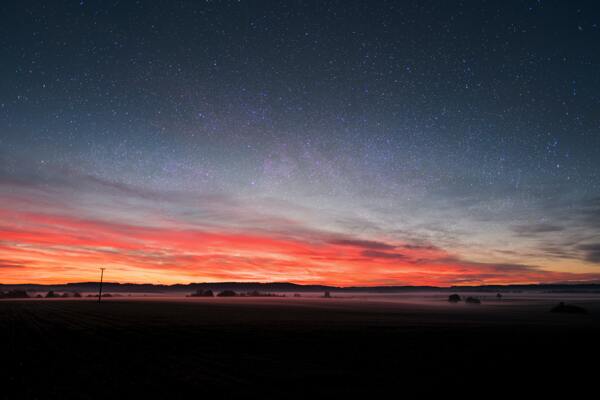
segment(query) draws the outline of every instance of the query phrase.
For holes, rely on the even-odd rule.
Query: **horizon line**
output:
[[[303,284],[286,281],[221,281],[217,282],[196,282],[165,284],[161,283],[144,283],[122,282],[103,282],[103,285],[117,285],[160,286],[167,287],[201,285],[222,285],[226,284],[247,285],[291,285],[301,287],[319,286],[323,287],[339,289],[348,289],[357,288],[364,289],[371,288],[375,289],[388,288],[432,288],[436,289],[459,288],[495,287],[536,286],[562,286],[585,285],[595,285],[600,286],[600,281],[549,282],[525,283],[488,284],[474,285],[450,285],[446,286],[428,285],[364,285],[342,286],[327,284],[316,283],[308,284]],[[0,282],[0,286],[63,286],[70,285],[99,284],[99,281],[81,281],[77,282],[49,283],[34,283],[30,282],[22,283],[4,283]]]

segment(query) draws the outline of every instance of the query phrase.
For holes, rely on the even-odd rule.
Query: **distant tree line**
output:
[[[256,290],[248,292],[241,292],[239,293],[232,290],[222,290],[216,294],[217,297],[285,297],[285,294],[276,294],[268,292],[260,292]],[[206,290],[199,289],[187,297],[213,297],[215,296],[214,292],[210,289]]]
[[[67,298],[71,297],[76,298],[80,298],[83,296],[78,292],[73,292],[71,295],[68,291],[61,294],[55,292],[51,290],[44,295],[38,294],[34,296],[30,296],[27,291],[23,290],[11,290],[7,292],[0,292],[0,299],[14,299],[37,298]]]
[[[14,299],[25,298],[29,298],[29,296],[26,291],[22,290],[10,290],[12,291],[4,292],[0,292],[0,299]]]

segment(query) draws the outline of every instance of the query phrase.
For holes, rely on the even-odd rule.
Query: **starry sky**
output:
[[[342,285],[441,285],[600,281],[600,3],[574,1],[84,1],[3,1],[0,8],[0,283],[52,283],[97,280],[99,266],[107,267],[106,280],[122,282],[177,283],[221,281],[283,281]]]

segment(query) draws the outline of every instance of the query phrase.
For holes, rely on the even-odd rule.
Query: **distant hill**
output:
[[[211,290],[215,291],[230,290],[241,292],[259,291],[264,292],[321,292],[328,291],[333,292],[362,293],[393,293],[436,290],[434,291],[461,292],[508,292],[529,291],[552,292],[591,292],[600,293],[600,284],[596,283],[590,284],[544,284],[510,285],[455,286],[449,287],[421,286],[366,286],[342,287],[323,285],[303,285],[286,282],[234,282],[200,283],[165,285],[104,282],[103,287],[104,292],[153,293],[190,293],[199,290]],[[0,291],[19,290],[25,290],[31,292],[44,292],[52,290],[59,292],[95,292],[98,288],[99,282],[82,282],[76,283],[43,285],[37,284],[0,284]]]

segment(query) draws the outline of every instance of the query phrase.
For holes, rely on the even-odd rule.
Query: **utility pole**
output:
[[[99,287],[99,292],[98,303],[102,302],[101,301],[102,295],[103,275],[105,268],[100,268],[101,270],[101,277]]]

